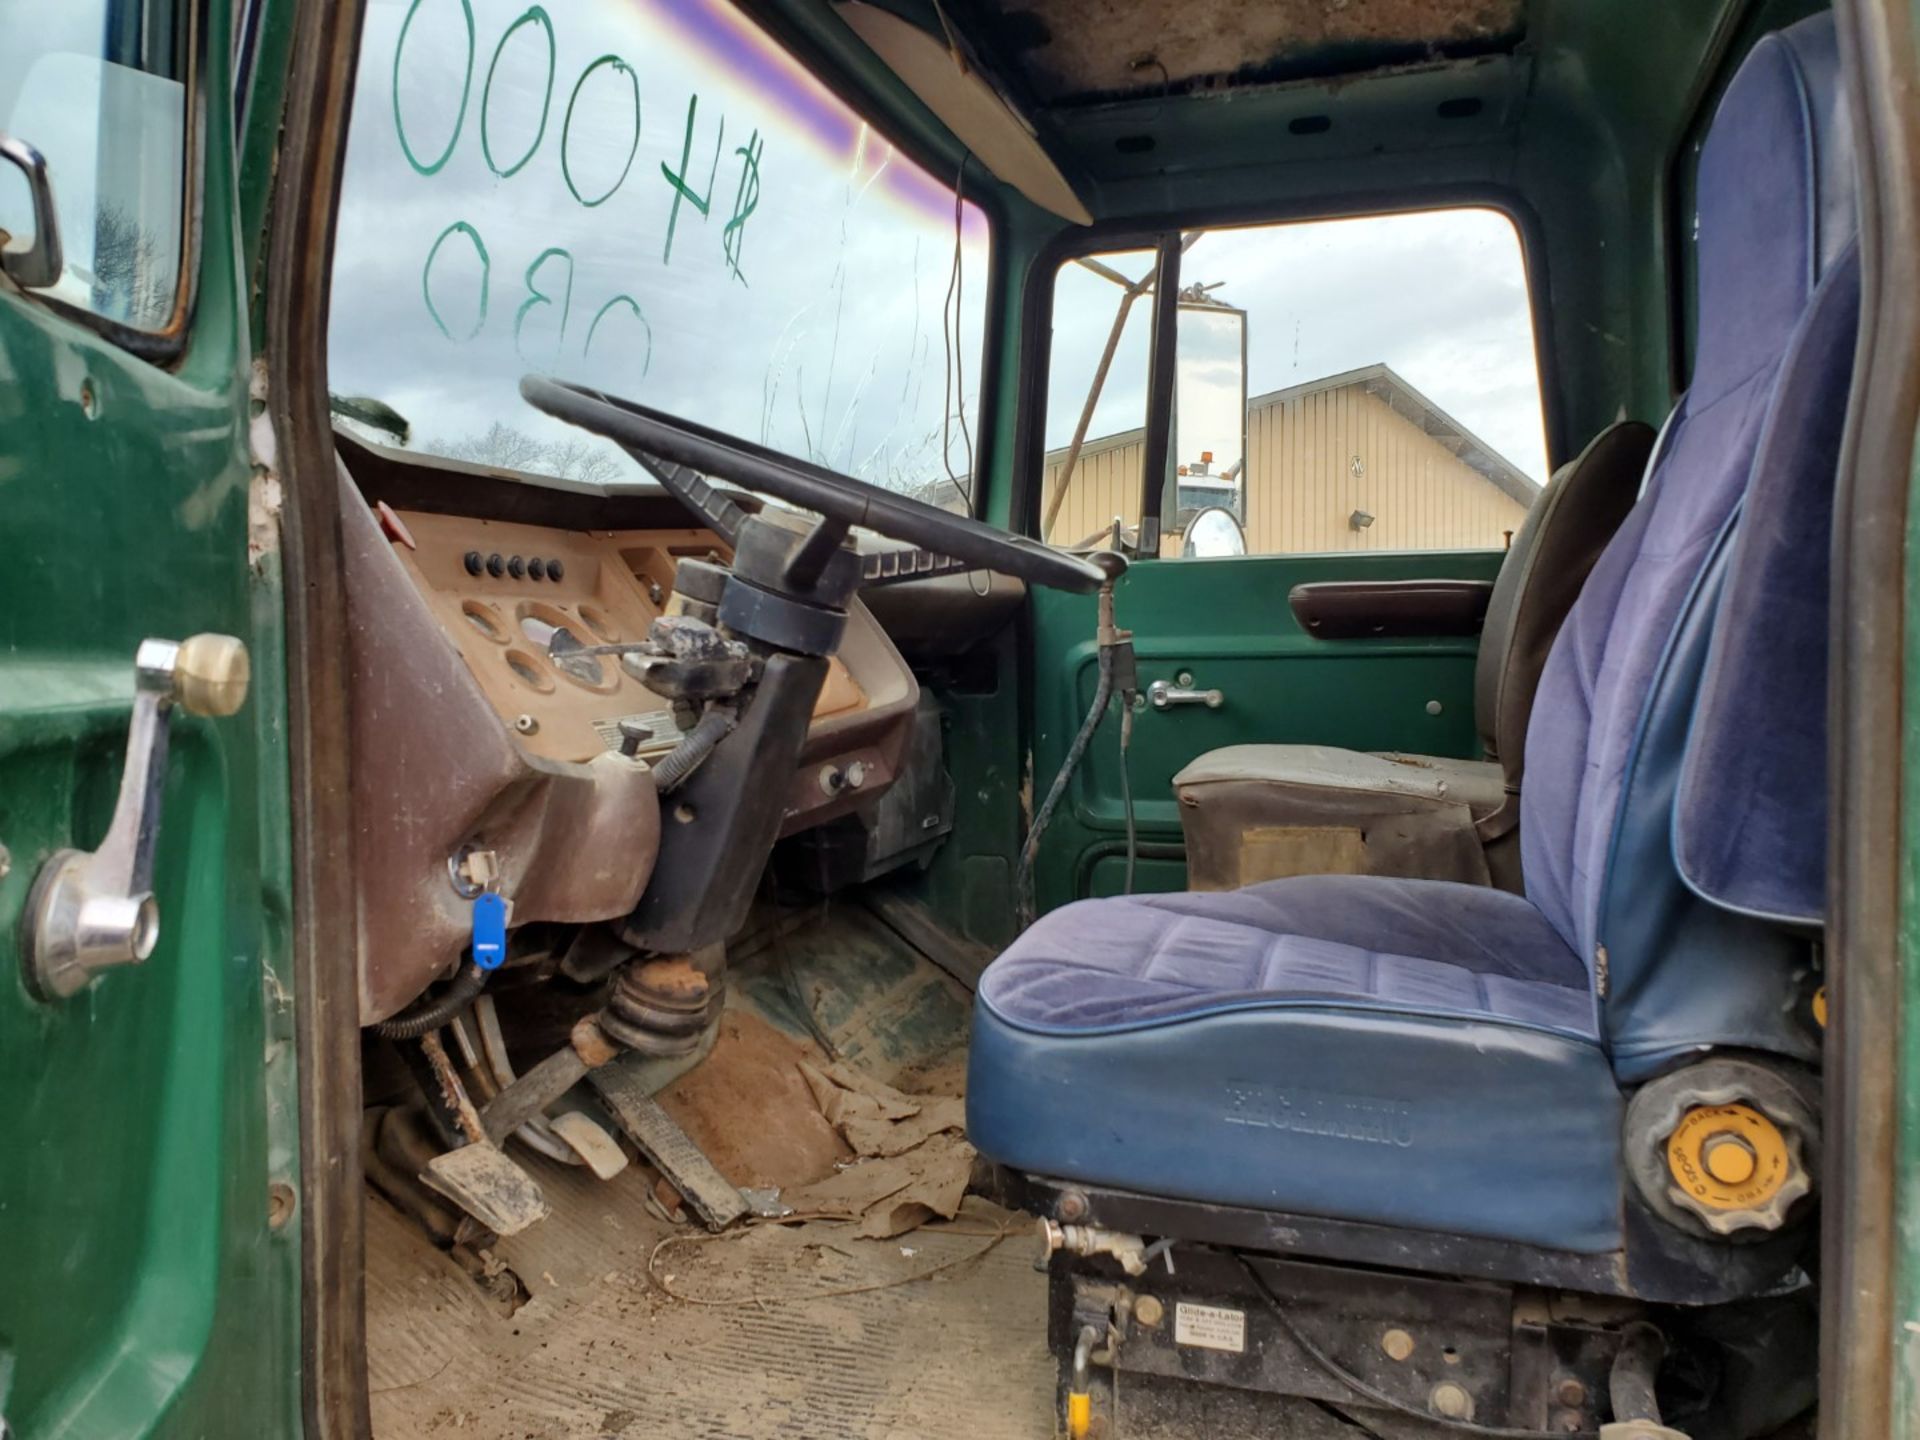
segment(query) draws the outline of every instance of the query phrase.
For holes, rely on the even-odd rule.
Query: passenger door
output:
[[[1343,635],[1297,587],[1336,582],[1396,583],[1423,579],[1490,583],[1547,467],[1527,280],[1516,228],[1497,211],[1469,209],[1181,233],[1157,248],[1173,258],[1177,300],[1160,306],[1155,246],[1138,243],[1065,260],[1056,275],[1038,512],[1049,540],[1071,545],[1118,533],[1134,561],[1116,593],[1117,624],[1134,632],[1140,688],[1123,786],[1117,723],[1103,724],[1046,836],[1035,868],[1038,908],[1124,889],[1128,788],[1137,828],[1136,890],[1181,890],[1187,881],[1173,775],[1206,750],[1274,741],[1460,757],[1479,753],[1472,698],[1478,622],[1406,625],[1364,610]],[[1033,766],[1036,797],[1050,784],[1096,691],[1095,606],[1086,596],[1034,594]],[[1162,709],[1145,698],[1156,680],[1173,690]]]
[[[247,292],[237,231],[231,16],[225,0],[74,0],[9,9],[0,56],[0,130],[11,136],[0,172],[0,229],[10,232],[0,296],[0,730],[0,1414],[11,1437],[298,1435],[298,1186],[287,974],[287,808],[274,525],[261,508],[250,568]],[[245,643],[257,667],[245,705],[233,645],[151,646],[213,631]],[[128,905],[150,851],[152,912]],[[90,972],[88,960],[124,957],[152,945],[147,959]],[[61,853],[99,850],[98,864],[60,869]],[[115,821],[124,770],[135,776]],[[148,670],[136,700],[136,653]]]

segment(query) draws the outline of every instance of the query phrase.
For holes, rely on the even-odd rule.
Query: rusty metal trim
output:
[[[1823,1173],[1820,1434],[1824,1440],[1893,1434],[1897,1272],[1901,1243],[1895,1211],[1898,1188],[1902,958],[1900,947],[1902,848],[1902,750],[1908,496],[1916,418],[1920,413],[1920,296],[1912,261],[1920,249],[1920,65],[1907,8],[1884,0],[1841,0],[1835,7],[1860,173],[1863,288],[1856,380],[1843,446],[1835,523],[1830,663],[1829,1025],[1826,1032],[1827,1151]]]
[[[264,314],[267,397],[285,493],[283,557],[286,611],[296,1037],[299,1060],[302,1246],[302,1405],[305,1440],[350,1440],[370,1433],[365,1346],[363,1188],[360,1145],[361,1097],[349,755],[348,641],[336,472],[327,404],[326,359],[332,245],[362,18],[361,4],[297,6],[274,191]]]

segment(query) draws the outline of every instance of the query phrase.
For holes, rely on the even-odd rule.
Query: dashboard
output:
[[[649,761],[669,752],[682,738],[670,706],[622,668],[615,656],[579,654],[551,657],[553,635],[563,633],[585,648],[640,639],[668,608],[679,558],[730,559],[714,535],[701,529],[574,531],[457,516],[390,510],[383,515],[401,562],[493,706],[526,750],[551,760],[584,763],[606,750],[621,750],[623,720],[647,732],[636,752]],[[815,723],[873,708],[869,694],[841,656],[834,656],[814,710]],[[870,647],[858,647],[869,684],[886,701],[898,701],[905,667]]]
[[[621,920],[639,903],[660,852],[664,810],[650,770],[680,743],[683,716],[621,666],[620,657],[587,648],[642,639],[656,619],[675,612],[674,581],[681,560],[729,561],[725,547],[663,492],[593,493],[537,484],[340,435],[340,473],[351,661],[362,1024],[389,1018],[457,968],[471,929],[471,894],[461,875],[462,856],[490,852],[516,928]],[[790,836],[876,801],[898,778],[912,738],[919,685],[887,634],[855,596],[837,652],[828,661],[803,744],[763,780],[785,792],[778,833]]]

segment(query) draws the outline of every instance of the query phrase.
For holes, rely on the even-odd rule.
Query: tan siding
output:
[[[1130,527],[1139,523],[1144,442],[1138,439],[1116,446],[1103,446],[1097,441],[1083,450],[1076,464],[1068,493],[1048,536],[1055,543],[1072,545],[1111,525],[1117,515]],[[1046,468],[1043,494],[1049,504],[1058,483],[1060,466],[1057,460]]]
[[[1257,408],[1249,420],[1248,546],[1257,553],[1444,548],[1499,548],[1524,517],[1526,507],[1459,459],[1451,449],[1359,386],[1308,394]],[[1349,518],[1358,509],[1374,514],[1374,525],[1355,530]],[[1353,457],[1361,458],[1364,474],[1352,474]]]
[[[1478,548],[1500,548],[1525,516],[1526,507],[1462,461],[1454,451],[1358,384],[1274,400],[1249,412],[1247,530],[1251,553]],[[1139,521],[1143,441],[1133,437],[1119,444],[1095,440],[1082,453],[1065,502],[1048,537],[1056,543],[1073,544],[1110,525],[1117,515],[1131,526]],[[1356,530],[1349,519],[1357,509],[1375,515],[1373,526]],[[1050,497],[1058,480],[1058,456],[1045,473],[1045,495]],[[1355,455],[1362,461],[1363,475],[1351,473]]]

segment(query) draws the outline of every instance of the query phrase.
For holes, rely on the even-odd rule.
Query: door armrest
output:
[[[1475,635],[1481,630],[1493,588],[1492,582],[1443,579],[1387,581],[1339,581],[1298,584],[1289,591],[1289,605],[1298,624],[1310,634],[1323,639],[1395,638]]]

